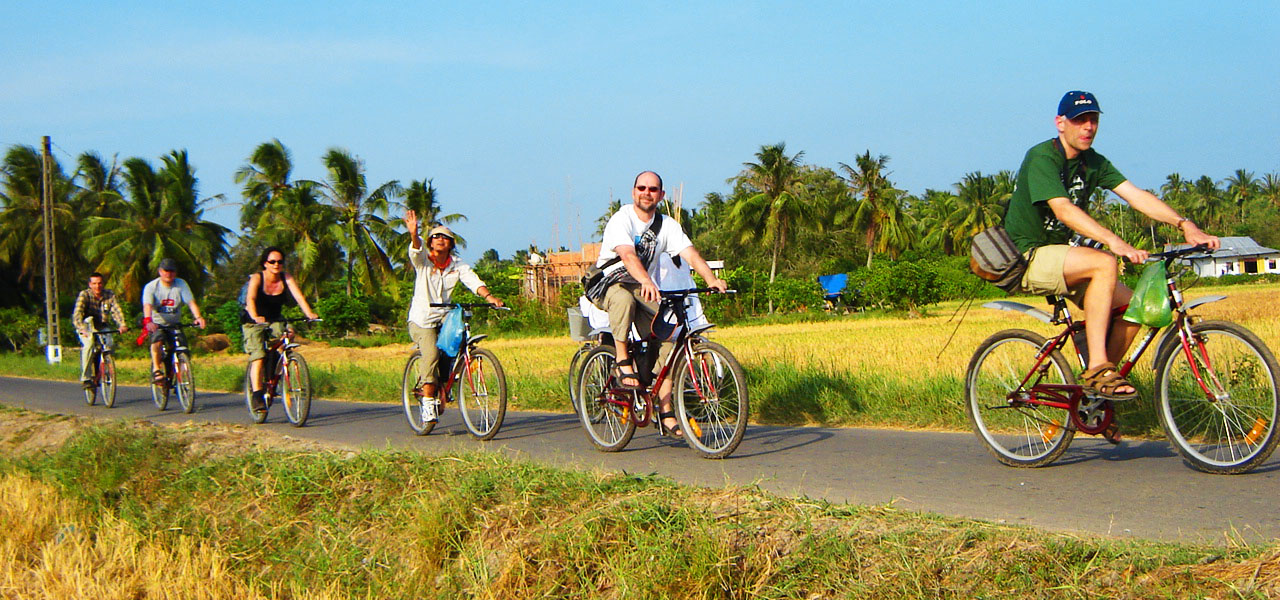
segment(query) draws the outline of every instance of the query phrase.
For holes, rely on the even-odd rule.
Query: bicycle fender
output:
[[[1024,304],[1010,301],[1001,300],[986,303],[982,305],[985,308],[1000,310],[1020,312],[1047,323],[1053,323],[1052,316],[1044,311]]]
[[[1185,304],[1183,310],[1188,311],[1198,306],[1205,304],[1222,300],[1228,296],[1222,295],[1212,295],[1198,298]]]

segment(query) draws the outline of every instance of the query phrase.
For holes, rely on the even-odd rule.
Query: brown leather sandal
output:
[[[1128,380],[1121,376],[1112,363],[1104,363],[1094,368],[1084,371],[1081,375],[1082,383],[1097,395],[1115,401],[1130,400],[1137,397],[1137,390]],[[1132,391],[1118,393],[1117,389],[1127,387]]]

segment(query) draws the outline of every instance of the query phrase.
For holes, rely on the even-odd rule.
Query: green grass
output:
[[[569,472],[483,453],[431,456],[374,450],[357,454],[262,450],[205,456],[188,435],[120,423],[88,428],[52,451],[0,459],[0,476],[20,474],[50,485],[72,503],[89,539],[120,519],[150,545],[175,553],[192,539],[229,557],[226,575],[259,589],[327,590],[329,597],[824,598],[966,598],[1205,597],[1262,598],[1280,591],[1274,546],[1224,548],[1085,538],[897,510],[892,505],[854,506],[772,496],[753,487],[709,490],[680,486],[662,477]],[[38,563],[42,555],[31,548],[27,560]]]

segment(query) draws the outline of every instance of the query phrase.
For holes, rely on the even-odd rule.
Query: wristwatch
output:
[[[1181,229],[1184,222],[1192,222],[1190,218],[1182,217],[1178,219],[1179,220],[1175,223],[1175,227]]]

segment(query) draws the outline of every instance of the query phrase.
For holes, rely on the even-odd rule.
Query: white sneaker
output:
[[[438,421],[437,410],[437,404],[434,398],[422,398],[422,414],[424,423],[432,423]]]

